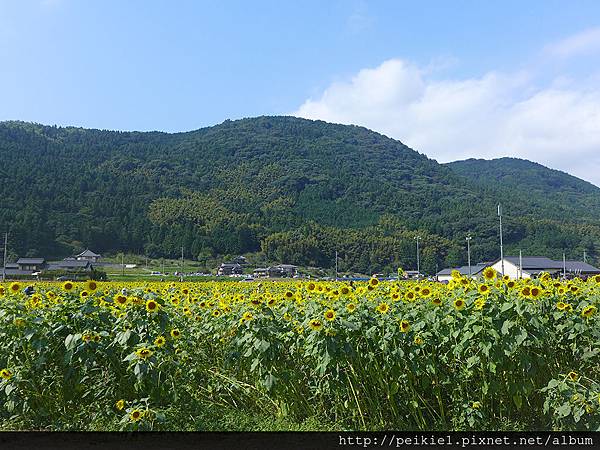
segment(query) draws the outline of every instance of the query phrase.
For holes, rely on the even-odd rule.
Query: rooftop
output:
[[[76,257],[100,257],[101,255],[95,253],[88,249],[87,249],[80,253],[81,254],[76,255]]]
[[[43,258],[20,258],[17,260],[17,264],[43,264],[45,261],[45,259]]]
[[[562,261],[556,261],[546,257],[534,256],[522,256],[522,269],[562,269],[563,265]],[[521,265],[519,256],[505,256],[504,259],[509,262],[517,266]]]
[[[566,261],[565,265],[567,271],[573,272],[596,273],[600,274],[600,269],[597,268],[587,263],[580,261]]]
[[[55,270],[63,268],[86,268],[90,265],[90,261],[68,260],[61,261],[57,261],[49,262],[48,270]]]
[[[469,275],[469,265],[453,268],[446,268],[436,274],[438,275],[451,275],[454,270],[458,271],[462,275]],[[481,272],[481,271],[490,264],[482,263],[478,263],[478,264],[470,266],[470,271],[471,275],[475,275]]]
[[[570,260],[565,262],[551,259],[546,257],[532,256],[522,257],[522,269],[532,273],[538,273],[544,271],[551,273],[558,271],[562,271],[565,267],[567,272],[595,273],[600,274],[600,269],[582,261]],[[508,256],[504,259],[518,267],[520,263],[518,256]]]

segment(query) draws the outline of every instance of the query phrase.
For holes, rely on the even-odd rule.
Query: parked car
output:
[[[68,276],[64,275],[56,278],[57,281],[73,281],[73,277]]]

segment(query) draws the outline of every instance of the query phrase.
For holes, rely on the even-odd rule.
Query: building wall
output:
[[[512,279],[519,279],[519,271],[518,266],[506,260],[504,262],[504,268],[505,270],[503,275],[508,275]],[[492,266],[497,272],[502,274],[502,264],[500,260]],[[530,274],[524,270],[522,273],[522,278],[530,278]]]
[[[76,260],[83,261],[97,262],[97,257],[89,256],[81,256],[76,258],[78,259]]]
[[[452,280],[452,276],[450,275],[438,275],[438,281],[448,281]]]

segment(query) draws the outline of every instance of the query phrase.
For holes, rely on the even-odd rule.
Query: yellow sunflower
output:
[[[543,293],[543,292],[539,287],[535,286],[533,286],[530,290],[530,297],[535,299],[540,297]]]
[[[465,303],[464,300],[460,299],[455,299],[453,303],[455,309],[457,310],[461,310],[465,307]]]
[[[589,318],[593,316],[596,313],[597,309],[595,306],[591,305],[590,305],[583,308],[581,314],[582,317]]]
[[[567,375],[570,380],[574,382],[577,382],[579,378],[579,374],[576,372],[572,371],[567,374],[569,375]]]
[[[94,292],[97,290],[98,286],[95,280],[88,280],[84,285],[84,289],[90,292]]]
[[[402,320],[400,323],[400,331],[404,333],[407,333],[410,329],[410,323],[406,320]]]
[[[129,416],[130,420],[134,422],[136,422],[140,420],[142,418],[143,414],[139,409],[134,409],[130,412]]]
[[[116,305],[120,307],[124,307],[128,304],[128,300],[127,296],[120,294],[119,294],[115,296],[114,300]]]
[[[477,310],[482,310],[486,302],[486,300],[482,298],[478,299],[474,303],[476,311]]]
[[[380,313],[381,314],[386,314],[389,310],[390,308],[388,304],[384,302],[382,302],[376,307],[376,311]]]
[[[478,292],[483,295],[487,295],[490,293],[490,289],[488,285],[484,284],[480,284],[478,288]]]
[[[154,300],[151,299],[147,301],[145,306],[148,313],[154,313],[157,312],[159,309],[159,304]]]
[[[323,324],[320,320],[316,319],[312,319],[311,321],[310,319],[309,325],[312,330],[317,331],[321,330],[323,326]]]
[[[152,356],[153,352],[153,351],[145,347],[139,349],[135,352],[137,356],[141,359],[146,359]]]
[[[495,269],[492,267],[486,267],[483,271],[483,276],[487,281],[492,280],[496,278],[497,277],[497,273]]]

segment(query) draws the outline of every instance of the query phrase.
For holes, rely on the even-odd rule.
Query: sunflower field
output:
[[[44,430],[208,430],[207,411],[285,417],[298,423],[316,417],[321,428],[342,428],[346,430],[600,430],[600,277],[583,280],[558,281],[545,275],[535,280],[508,280],[488,270],[479,282],[456,275],[449,284],[421,281],[382,282],[374,278],[367,282],[273,281],[252,282],[158,283],[132,282],[34,283],[34,294],[25,295],[22,282],[0,285],[0,416],[3,429]]]

